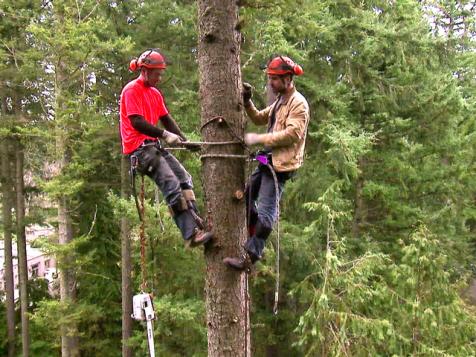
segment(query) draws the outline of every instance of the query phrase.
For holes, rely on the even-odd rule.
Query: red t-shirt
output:
[[[130,154],[135,150],[147,139],[157,140],[156,139],[143,134],[132,127],[129,116],[134,115],[139,115],[155,127],[160,117],[169,114],[162,96],[158,89],[154,87],[146,87],[142,79],[138,78],[126,84],[122,91],[120,101],[120,130],[122,141],[123,154]]]

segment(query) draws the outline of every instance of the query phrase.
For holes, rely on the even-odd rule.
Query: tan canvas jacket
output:
[[[293,91],[282,98],[282,102],[276,112],[276,118],[272,132],[265,134],[263,144],[272,149],[273,165],[277,172],[281,172],[294,171],[303,165],[305,142],[310,115],[309,106],[304,96],[294,89]],[[280,96],[274,103],[259,112],[252,102],[245,108],[248,115],[253,122],[258,125],[268,125],[273,108],[279,103]]]

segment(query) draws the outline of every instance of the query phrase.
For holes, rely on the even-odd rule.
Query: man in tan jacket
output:
[[[251,120],[258,125],[267,125],[267,134],[249,133],[245,135],[245,143],[250,146],[259,144],[264,145],[264,149],[257,154],[258,166],[251,176],[246,188],[246,196],[249,237],[244,247],[246,253],[241,257],[226,257],[223,262],[230,267],[240,271],[247,270],[253,264],[262,257],[266,239],[270,234],[274,224],[278,218],[278,207],[285,183],[303,163],[305,140],[310,116],[308,102],[295,88],[293,80],[294,75],[304,74],[302,68],[287,57],[283,56],[274,57],[268,64],[266,70],[269,85],[277,97],[275,102],[261,111],[257,110],[251,100],[251,85],[244,83],[243,98],[246,111]]]

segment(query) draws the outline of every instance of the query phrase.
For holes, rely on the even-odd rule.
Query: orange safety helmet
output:
[[[129,70],[134,71],[143,67],[147,68],[151,68],[166,69],[166,61],[163,55],[156,49],[149,49],[141,54],[139,58],[133,59],[130,63]]]
[[[266,72],[269,75],[285,75],[289,74],[298,76],[303,74],[304,72],[301,66],[293,62],[289,57],[283,56],[277,56],[268,62]]]

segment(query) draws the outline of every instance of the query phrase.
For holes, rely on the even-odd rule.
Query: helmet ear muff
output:
[[[304,72],[301,66],[297,64],[296,63],[293,67],[293,71],[295,75],[299,76],[303,74]]]
[[[132,60],[131,61],[129,66],[129,70],[133,72],[135,72],[138,68],[138,59],[136,58]]]

